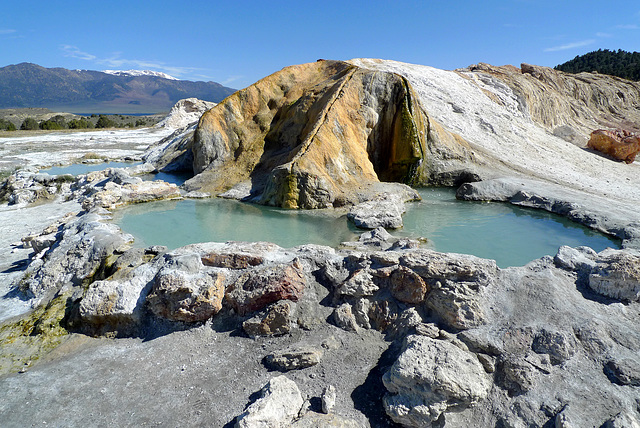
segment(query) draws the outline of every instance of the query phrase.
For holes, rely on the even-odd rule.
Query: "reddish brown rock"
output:
[[[640,150],[640,138],[636,135],[628,131],[622,130],[609,131],[607,130],[597,130],[592,132],[587,147],[604,153],[618,160],[624,161],[626,163],[633,163],[637,154]]]
[[[235,269],[245,269],[249,267],[253,267],[263,263],[263,257],[248,254],[234,253],[210,253],[205,255],[201,259],[203,265],[215,267]]]
[[[424,301],[424,299],[429,290],[429,287],[422,278],[410,269],[404,267],[400,267],[392,272],[390,276],[390,290],[393,296],[400,301],[411,304],[418,304]]]
[[[304,291],[306,280],[302,265],[297,259],[289,264],[265,267],[252,270],[240,276],[226,291],[226,297],[231,306],[241,315],[262,309],[271,303],[281,300],[298,301]]]

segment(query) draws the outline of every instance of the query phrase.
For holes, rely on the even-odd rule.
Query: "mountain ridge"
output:
[[[166,73],[148,70],[139,70],[131,69],[129,70],[102,70],[102,72],[107,74],[119,76],[150,76],[162,78],[170,80],[181,80]]]
[[[102,71],[84,70],[70,70],[63,68],[47,68],[31,63],[24,62],[0,68],[0,108],[44,107],[56,111],[66,111],[88,113],[153,113],[169,111],[174,104],[181,99],[195,97],[206,101],[219,102],[236,90],[214,82],[172,80],[159,76],[143,75],[139,76],[110,74]]]

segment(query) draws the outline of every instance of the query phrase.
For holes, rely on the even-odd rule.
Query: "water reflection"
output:
[[[455,199],[455,191],[451,189],[439,188],[419,190],[423,201],[410,205],[404,217],[404,229],[398,234],[407,237],[427,237],[427,246],[440,251],[472,254],[482,257],[496,260],[501,267],[524,265],[534,259],[547,255],[554,255],[561,245],[576,246],[586,245],[599,252],[607,247],[620,248],[620,241],[587,228],[560,216],[544,211],[519,207],[503,203],[494,203],[459,201]]]
[[[310,243],[333,246],[337,246],[340,242],[352,240],[356,237],[355,228],[349,225],[345,218],[328,217],[316,212],[290,211],[221,199],[162,201],[131,206],[118,210],[114,216],[114,221],[121,226],[123,230],[135,236],[138,245],[165,245],[172,249],[192,243],[213,241],[222,242],[231,240],[240,241],[265,241],[272,242],[284,247],[290,247]]]
[[[100,171],[109,168],[122,168],[134,166],[140,164],[140,162],[104,162],[102,163],[74,164],[66,166],[53,167],[41,170],[40,172],[47,173],[51,175],[56,175],[69,174],[75,176],[89,173],[87,172]]]
[[[561,245],[577,246],[586,245],[599,252],[607,247],[620,248],[620,241],[606,236],[551,213],[500,203],[469,202],[455,200],[455,190],[440,188],[419,190],[424,201],[409,204],[402,230],[391,232],[396,236],[428,239],[425,246],[443,252],[465,253],[496,260],[500,267],[519,266],[545,255],[554,255]],[[191,243],[212,241],[223,242],[230,240],[243,241],[269,241],[284,247],[290,247],[310,243],[333,246],[354,239],[359,231],[344,218],[330,217],[316,211],[285,210],[220,199],[164,201],[131,206],[116,211],[114,220],[127,232],[135,236],[138,245],[165,245],[173,249]]]

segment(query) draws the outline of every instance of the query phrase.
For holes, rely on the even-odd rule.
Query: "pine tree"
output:
[[[620,49],[613,51],[606,49],[601,49],[577,57],[553,68],[569,73],[592,72],[616,76],[630,80],[640,81],[640,52],[627,52]]]

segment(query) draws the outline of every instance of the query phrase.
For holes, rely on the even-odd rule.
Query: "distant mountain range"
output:
[[[176,79],[163,73],[133,70],[123,71],[108,70],[104,72],[87,70],[70,70],[63,68],[47,68],[31,63],[21,63],[0,68],[0,108],[45,107],[55,111],[63,111],[77,113],[115,113],[130,114],[167,112],[180,99],[194,97],[207,101],[218,102],[236,91],[215,82],[189,81]]]

